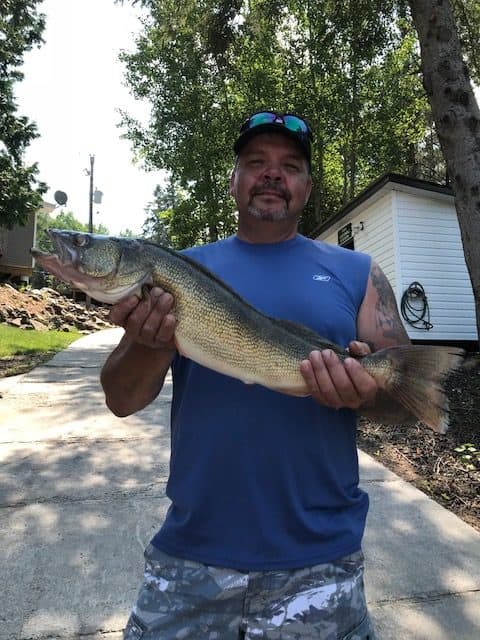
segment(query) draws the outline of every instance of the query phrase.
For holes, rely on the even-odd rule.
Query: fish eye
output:
[[[88,237],[85,235],[81,234],[77,234],[74,238],[75,245],[79,247],[81,247],[85,246],[88,242]]]

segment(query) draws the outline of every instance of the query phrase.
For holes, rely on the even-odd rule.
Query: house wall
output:
[[[397,282],[396,255],[393,229],[394,219],[392,208],[392,193],[388,193],[366,208],[360,215],[355,217],[355,225],[363,221],[363,231],[358,231],[354,238],[355,250],[369,254],[379,264],[395,291]]]
[[[15,275],[30,275],[33,267],[33,260],[29,250],[34,244],[36,224],[36,214],[31,214],[25,226],[17,226],[10,230],[0,230],[0,272]]]
[[[54,211],[56,205],[43,201],[42,205],[38,211],[30,215],[25,226],[17,226],[10,230],[0,228],[0,274],[6,274],[6,276],[25,276],[30,277],[32,274],[34,262],[29,250],[36,244],[37,216]]]
[[[412,282],[417,281],[422,285],[425,291],[430,311],[430,321],[433,325],[432,330],[426,331],[406,325],[410,337],[414,339],[439,340],[477,340],[474,301],[473,293],[465,262],[458,220],[452,199],[438,199],[399,191],[394,192],[394,209],[396,213],[398,256],[398,291],[399,299]]]
[[[355,249],[369,254],[379,264],[392,286],[400,309],[403,294],[412,282],[419,282],[424,288],[430,312],[430,321],[433,326],[429,331],[417,328],[404,321],[405,327],[410,338],[415,340],[442,341],[477,341],[477,334],[473,293],[465,262],[458,221],[452,197],[395,185],[372,201],[366,201],[317,238],[338,245],[337,231],[350,221],[354,228],[363,221],[364,230],[355,232],[354,240]]]
[[[362,209],[351,217],[343,220],[319,236],[318,239],[334,244],[338,244],[337,231],[349,221],[354,229],[363,221],[363,230],[354,231],[354,249],[366,253],[372,256],[381,267],[391,284],[395,288],[397,280],[396,260],[394,236],[392,229],[394,221],[392,209],[392,193],[388,192],[380,198]]]

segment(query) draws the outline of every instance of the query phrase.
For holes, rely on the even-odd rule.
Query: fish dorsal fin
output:
[[[272,323],[285,329],[285,330],[295,334],[310,344],[313,348],[322,350],[328,348],[333,349],[337,354],[340,351],[338,345],[325,339],[316,332],[302,324],[282,319],[270,318]]]

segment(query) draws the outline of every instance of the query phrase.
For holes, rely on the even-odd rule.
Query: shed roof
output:
[[[454,194],[453,190],[450,186],[410,177],[394,173],[385,173],[372,183],[344,206],[336,213],[331,216],[314,229],[310,236],[315,237],[321,234],[372,198],[381,196],[385,192],[396,187],[408,190],[422,190],[442,196],[453,198]]]

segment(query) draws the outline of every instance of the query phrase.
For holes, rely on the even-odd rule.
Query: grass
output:
[[[0,378],[22,374],[47,361],[53,357],[55,353],[62,350],[81,336],[78,332],[44,331],[25,330],[0,324]]]
[[[48,331],[43,332],[25,330],[14,327],[4,325],[0,325],[0,358],[5,358],[18,355],[48,353],[52,354],[63,349],[80,337],[80,333],[74,332]]]

